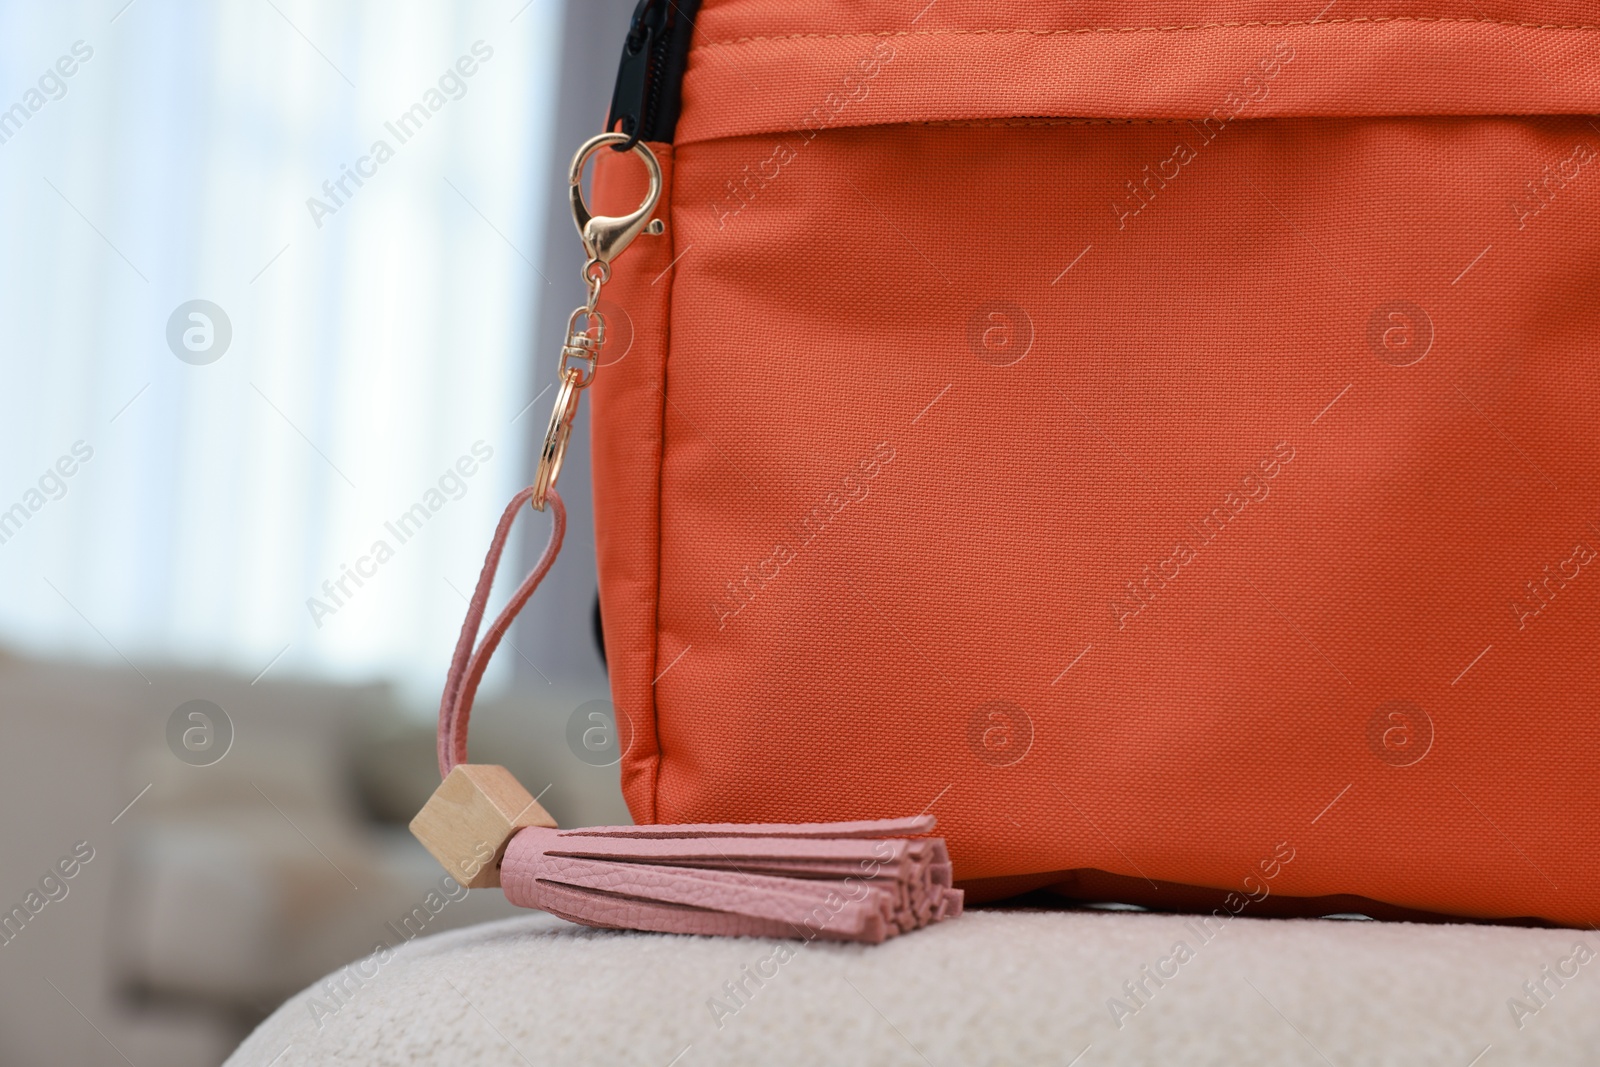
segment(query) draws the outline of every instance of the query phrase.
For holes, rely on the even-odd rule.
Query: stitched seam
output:
[[[657,425],[656,501],[655,518],[655,573],[649,694],[650,723],[655,749],[651,774],[649,823],[660,823],[660,782],[664,760],[655,669],[660,660],[662,630],[661,625],[662,583],[663,477],[666,448],[667,365],[670,359],[672,343],[673,288],[676,276],[674,265],[677,261],[676,190],[676,146],[670,143],[663,146],[671,161],[665,193],[667,199],[666,220],[670,228],[672,247],[669,252],[673,257],[669,262],[668,290],[665,299],[660,384],[659,421]]]
[[[1015,127],[1021,128],[1090,125],[1120,125],[1151,124],[1174,125],[1194,121],[1187,118],[1080,118],[1039,116],[1028,118],[961,119],[939,120],[935,119],[911,121],[901,124],[884,124],[889,125],[915,125],[944,128],[950,127],[973,128]],[[1256,121],[1239,118],[1237,122]]]
[[[757,42],[808,39],[852,39],[921,36],[973,36],[996,35],[1053,36],[1098,33],[1123,33],[1152,32],[1171,33],[1223,28],[1303,27],[1363,23],[1464,23],[1539,30],[1600,31],[1600,24],[1546,24],[1484,18],[1403,16],[1364,16],[1313,20],[1275,20],[1181,24],[1162,26],[1103,26],[1054,29],[1004,28],[982,29],[912,30],[892,30],[849,33],[802,33],[768,36],[749,36],[707,42],[694,47],[694,51]]]

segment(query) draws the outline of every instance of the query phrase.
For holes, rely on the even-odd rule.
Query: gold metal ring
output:
[[[554,487],[559,476],[577,411],[581,386],[576,385],[576,375],[563,375],[559,391],[540,453],[531,505],[537,510],[544,511],[548,491]]]

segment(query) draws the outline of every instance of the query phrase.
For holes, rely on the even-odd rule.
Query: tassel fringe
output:
[[[961,914],[962,892],[951,887],[951,865],[942,839],[908,837],[932,831],[933,817],[818,824],[721,824],[601,827],[562,831],[530,826],[518,831],[506,848],[500,880],[508,901],[592,926],[663,932],[876,943]]]

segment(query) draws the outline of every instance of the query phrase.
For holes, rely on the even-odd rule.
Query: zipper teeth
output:
[[[637,127],[642,138],[655,136],[654,119],[658,107],[668,50],[673,33],[673,21],[669,13],[664,20],[662,31],[653,43],[652,54],[647,60],[646,91]]]

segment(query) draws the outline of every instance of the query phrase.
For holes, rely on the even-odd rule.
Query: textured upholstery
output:
[[[1215,919],[1120,912],[980,911],[874,947],[598,931],[537,914],[416,940],[392,955],[345,969],[288,1001],[237,1050],[226,1067],[444,1064],[537,1065],[898,1064],[1203,1065],[1449,1064],[1458,1067],[1588,1064],[1600,1040],[1600,962],[1576,962],[1574,943],[1600,944],[1594,934],[1550,929],[1315,920]],[[1536,1001],[1522,985],[1546,986]]]

